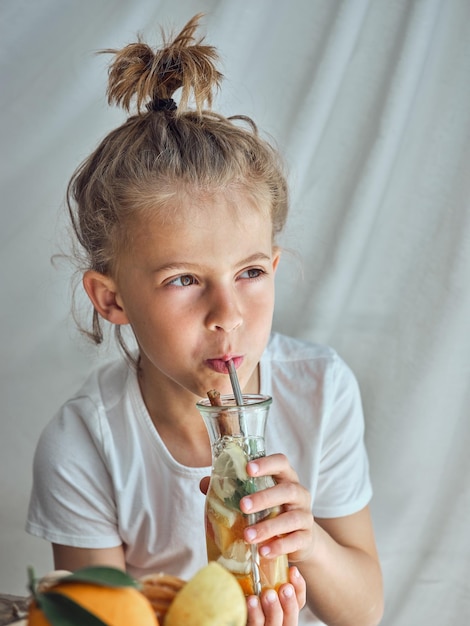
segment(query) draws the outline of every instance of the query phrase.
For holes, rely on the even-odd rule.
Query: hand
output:
[[[274,507],[280,507],[282,512],[275,518],[267,518],[245,529],[244,537],[247,542],[259,545],[259,551],[262,556],[269,558],[273,558],[286,553],[291,563],[299,563],[309,558],[313,552],[315,532],[315,524],[311,509],[311,497],[308,491],[300,485],[298,477],[286,458],[284,454],[275,454],[250,461],[247,465],[247,471],[250,476],[272,475],[276,482],[276,486],[246,496],[240,500],[240,508],[245,514],[254,513]]]
[[[306,603],[306,582],[296,567],[289,567],[289,582],[280,586],[278,594],[273,590],[267,590],[262,593],[260,598],[251,595],[247,600],[248,618],[247,626],[297,626],[300,611]],[[252,468],[246,470],[253,475],[262,475],[261,468],[257,469],[255,465],[265,458],[252,462]],[[205,477],[200,482],[200,489],[203,494],[207,493],[210,477]],[[307,494],[309,500],[308,492],[303,489],[304,495]],[[280,475],[276,475],[276,480],[280,480]],[[273,455],[279,457],[285,459],[282,455]],[[249,528],[258,528],[259,524]],[[269,467],[265,474],[270,474]],[[277,554],[285,554],[282,550]],[[275,556],[274,550],[270,553]],[[261,510],[266,507],[261,506]]]
[[[289,582],[280,586],[278,594],[272,589],[266,590],[262,593],[260,599],[256,596],[251,596],[247,599],[248,615],[247,626],[297,626],[300,609],[305,605],[306,599],[306,586],[305,581],[295,566],[289,569]]]

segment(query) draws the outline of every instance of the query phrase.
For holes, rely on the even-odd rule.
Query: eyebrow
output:
[[[196,270],[202,267],[200,264],[183,260],[179,261],[176,260],[160,266],[154,269],[153,273],[172,270],[179,270],[182,268],[190,270]],[[257,252],[241,260],[237,263],[237,267],[242,267],[256,262],[271,261],[271,257],[263,252]]]

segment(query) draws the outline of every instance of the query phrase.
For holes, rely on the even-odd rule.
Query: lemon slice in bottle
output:
[[[229,442],[216,460],[214,466],[214,472],[220,476],[224,476],[225,478],[238,479],[245,482],[249,477],[246,471],[246,466],[248,459],[242,448],[235,442]]]

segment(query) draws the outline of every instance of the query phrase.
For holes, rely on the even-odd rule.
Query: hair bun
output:
[[[219,87],[222,77],[215,65],[219,55],[214,47],[202,44],[204,37],[196,40],[194,35],[203,14],[197,14],[190,20],[176,37],[169,41],[162,30],[163,46],[155,51],[138,37],[138,41],[118,50],[109,49],[102,52],[115,54],[115,58],[110,67],[107,94],[109,104],[117,104],[129,112],[134,99],[139,114],[146,105],[146,110],[162,110],[153,102],[172,100],[174,94],[178,89],[182,88],[178,111],[182,112],[188,108],[188,103],[192,92],[197,112],[201,112],[205,104],[211,108],[214,89]]]

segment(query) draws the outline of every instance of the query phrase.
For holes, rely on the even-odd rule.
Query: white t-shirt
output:
[[[188,579],[207,562],[204,531],[204,498],[199,489],[199,479],[210,474],[210,467],[196,468],[183,466],[171,456],[150,419],[141,395],[135,371],[122,359],[95,371],[75,396],[64,405],[42,433],[34,458],[34,479],[26,530],[53,543],[86,548],[107,548],[124,544],[128,571],[135,577],[161,571]],[[266,453],[284,452],[299,476],[300,481],[312,494],[314,516],[321,518],[339,517],[357,512],[369,503],[372,493],[363,438],[364,422],[359,390],[352,372],[331,348],[301,341],[273,333],[263,355],[260,366],[260,392],[274,397],[267,422]],[[300,623],[319,624],[307,609]]]

